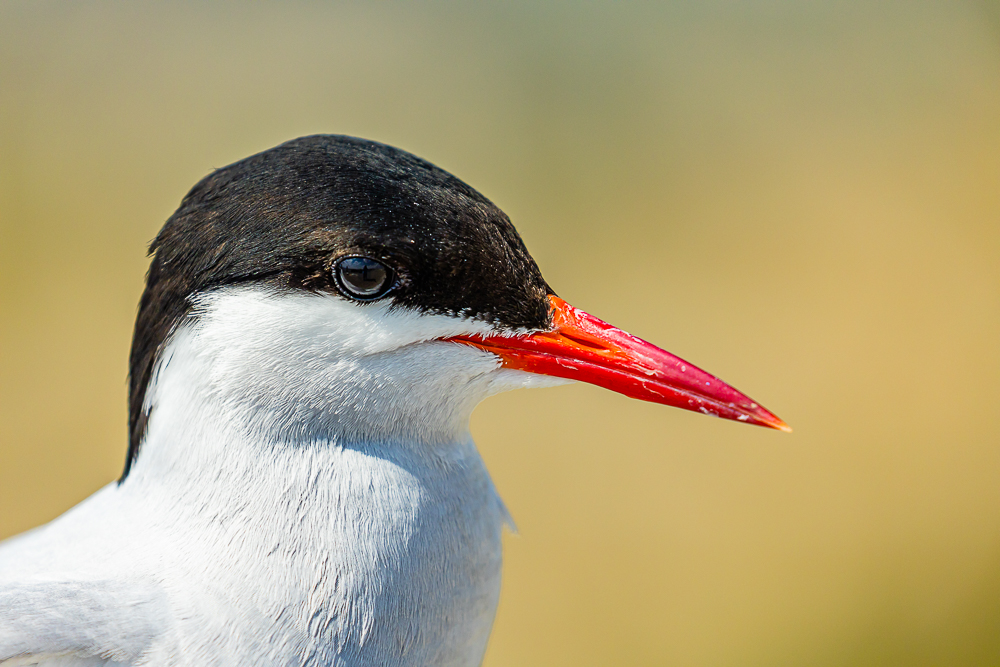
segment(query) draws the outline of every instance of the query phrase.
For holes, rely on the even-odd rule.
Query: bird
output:
[[[0,665],[91,666],[95,665],[472,666],[482,662],[499,600],[503,528],[511,521],[469,432],[470,413],[483,398],[508,390],[583,381],[635,398],[784,431],[791,430],[780,418],[712,375],[565,302],[548,285],[508,217],[477,190],[427,161],[383,143],[340,135],[313,135],[292,140],[212,172],[192,188],[149,246],[150,264],[138,309],[129,361],[127,458],[122,476],[48,524],[0,543]]]

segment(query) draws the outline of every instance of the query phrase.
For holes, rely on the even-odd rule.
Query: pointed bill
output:
[[[791,428],[775,415],[742,393],[703,370],[641,339],[610,325],[554,296],[550,296],[554,328],[550,331],[517,336],[463,336],[450,339],[494,353],[501,358],[504,367],[595,384],[630,397],[699,412],[710,415],[790,432]]]

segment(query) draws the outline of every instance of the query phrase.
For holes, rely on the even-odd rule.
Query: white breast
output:
[[[177,331],[162,354],[146,399],[151,410],[146,440],[127,480],[108,488],[53,523],[0,549],[0,581],[131,581],[137,590],[150,587],[147,615],[163,615],[139,630],[150,635],[148,644],[136,649],[148,664],[478,665],[482,658],[499,595],[502,527],[507,517],[468,432],[468,417],[478,401],[501,390],[556,381],[500,368],[495,357],[470,347],[437,340],[450,335],[488,332],[487,325],[376,305],[357,306],[337,297],[238,288],[203,296],[196,317]]]

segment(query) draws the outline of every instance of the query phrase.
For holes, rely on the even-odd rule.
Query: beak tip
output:
[[[775,429],[787,433],[792,433],[793,429],[787,424],[781,420],[776,418],[774,422],[768,425]]]

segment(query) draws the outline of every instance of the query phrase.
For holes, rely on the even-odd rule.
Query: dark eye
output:
[[[367,257],[348,257],[338,261],[334,268],[337,285],[347,296],[359,300],[374,300],[384,295],[392,286],[392,271],[382,263]]]

